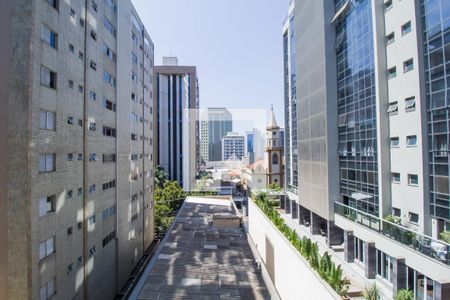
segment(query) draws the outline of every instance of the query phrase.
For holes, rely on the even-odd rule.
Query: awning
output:
[[[351,197],[356,200],[358,201],[363,200],[369,199],[373,197],[372,196],[367,194],[361,193],[357,192],[359,193],[352,193]]]
[[[331,22],[332,23],[333,23],[343,14],[348,10],[350,3],[353,0],[347,0],[336,13],[333,18]]]

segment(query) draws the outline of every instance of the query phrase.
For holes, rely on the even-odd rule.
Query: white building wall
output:
[[[319,276],[315,271],[310,268],[309,264],[280,232],[275,227],[266,217],[253,201],[249,200],[248,204],[249,208],[249,226],[248,231],[264,264],[267,268],[269,254],[268,247],[271,244],[273,248],[273,259],[269,259],[274,262],[272,280],[278,293],[283,300],[316,299],[326,300],[329,299],[341,299]]]
[[[425,212],[425,198],[424,183],[428,177],[424,173],[423,167],[422,122],[426,122],[420,103],[426,99],[421,99],[419,68],[416,14],[415,1],[404,1],[394,0],[391,8],[385,11],[385,30],[386,36],[394,32],[395,41],[386,46],[387,60],[387,70],[396,66],[397,76],[388,80],[388,103],[398,102],[398,113],[390,114],[389,121],[389,132],[390,138],[399,138],[399,146],[390,148],[391,159],[390,164],[391,172],[400,173],[400,183],[391,183],[391,196],[392,206],[401,210],[402,224],[417,229],[423,232],[425,227],[425,221],[429,221]],[[416,104],[414,110],[409,111],[405,110],[405,98],[415,97]],[[404,62],[413,58],[414,69],[404,73]],[[410,222],[408,216],[410,212],[419,214],[419,221],[417,225]],[[418,185],[409,185],[408,180],[408,174],[418,175]],[[417,136],[417,146],[407,146],[407,136]],[[402,26],[411,21],[411,32],[402,35]]]

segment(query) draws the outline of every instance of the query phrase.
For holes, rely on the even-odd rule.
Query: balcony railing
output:
[[[298,195],[298,191],[297,187],[296,187],[292,185],[287,185],[286,190],[287,191],[295,194]]]
[[[379,218],[338,202],[335,202],[334,208],[336,214],[340,215],[350,220],[369,228],[404,245],[429,257],[434,260],[444,264],[450,266],[450,244],[444,242],[414,231],[405,227]]]

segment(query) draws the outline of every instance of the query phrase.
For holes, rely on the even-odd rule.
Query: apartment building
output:
[[[1,160],[0,225],[0,299],[113,299],[121,289],[153,240],[153,129],[153,44],[130,0],[97,0],[81,1],[39,0],[35,1],[20,0],[4,2],[1,13],[1,89],[3,103],[0,151],[5,159]]]
[[[309,226],[312,234],[324,234],[330,247],[343,244],[347,263],[395,294],[398,290],[406,288],[413,291],[416,299],[446,299],[450,297],[450,245],[440,239],[440,234],[448,229],[450,220],[447,128],[448,119],[446,74],[450,57],[446,51],[450,42],[450,6],[448,1],[404,0],[345,0],[325,1],[292,0],[283,29],[285,72],[285,114],[287,119],[285,140],[287,189],[290,201],[286,203],[293,218]],[[289,190],[289,184],[293,184],[293,154],[298,152],[298,184]],[[296,115],[298,147],[293,144],[292,115]],[[293,106],[292,85],[295,77],[296,106]]]
[[[163,66],[155,66],[155,73],[156,83],[154,87],[156,112],[157,118],[157,125],[155,141],[156,143],[156,163],[163,168],[168,174],[170,179],[178,181],[185,191],[189,191],[194,188],[200,164],[200,150],[199,95],[199,88],[196,67],[192,66],[179,66],[177,57],[163,57]]]
[[[241,160],[244,155],[244,148],[245,137],[235,132],[228,132],[227,135],[222,138],[222,146],[221,144],[222,152],[222,161],[229,160]]]
[[[232,115],[230,111],[225,108],[215,108],[211,107],[204,110],[201,116],[201,128],[202,134],[201,145],[202,157],[205,162],[212,161],[218,161],[222,160],[222,138],[230,132],[232,132],[233,128]]]

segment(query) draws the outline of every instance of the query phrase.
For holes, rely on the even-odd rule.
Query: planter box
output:
[[[252,239],[267,271],[278,293],[283,300],[314,299],[328,300],[341,299],[341,297],[320,277],[318,273],[309,266],[309,264],[267,217],[251,199],[249,199],[248,232]]]

